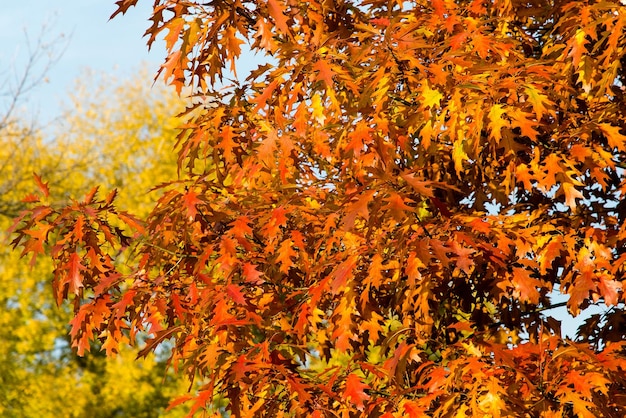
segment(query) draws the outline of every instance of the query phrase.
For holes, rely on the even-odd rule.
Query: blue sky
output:
[[[56,116],[59,105],[78,77],[88,68],[123,78],[128,77],[146,65],[154,74],[165,55],[162,44],[156,45],[150,53],[142,36],[148,26],[152,1],[140,0],[138,7],[132,8],[124,15],[109,21],[109,17],[116,9],[114,0],[22,0],[3,2],[0,18],[0,58],[0,82],[24,69],[25,60],[29,57],[27,36],[33,46],[45,27],[44,43],[50,42],[61,35],[63,39],[57,44],[57,49],[65,49],[57,63],[47,74],[47,81],[30,93],[28,103],[24,103],[28,112],[38,113],[45,121]]]
[[[56,44],[60,51],[65,44],[64,51],[57,63],[47,74],[47,82],[28,95],[27,111],[32,113],[40,122],[46,122],[58,115],[59,104],[67,95],[77,78],[87,69],[121,78],[129,77],[142,68],[147,68],[150,74],[155,74],[166,55],[163,42],[159,39],[149,52],[143,35],[150,24],[153,0],[140,0],[138,6],[130,8],[125,15],[119,15],[109,22],[109,17],[117,8],[114,0],[22,0],[9,2],[5,1],[0,10],[0,58],[0,84],[9,76],[23,70],[25,61],[28,57],[27,36],[34,45],[44,27],[46,32],[43,41],[50,42],[62,35],[62,40]],[[256,57],[245,51],[237,62],[240,77],[266,60]],[[3,103],[0,97],[0,113]],[[242,44],[242,50],[247,50]]]

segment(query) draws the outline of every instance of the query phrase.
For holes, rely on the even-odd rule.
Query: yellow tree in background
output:
[[[6,231],[12,219],[26,205],[22,198],[33,191],[33,172],[41,173],[59,191],[58,198],[67,200],[84,195],[95,182],[106,185],[107,189],[120,188],[130,211],[141,214],[147,212],[149,202],[155,198],[148,193],[151,187],[175,175],[175,156],[171,151],[175,128],[179,123],[173,115],[183,106],[179,99],[136,80],[149,80],[144,74],[133,81],[119,82],[108,77],[86,74],[77,85],[63,116],[54,130],[58,135],[43,133],[9,116],[0,128],[0,227]],[[143,361],[133,361],[136,354],[122,347],[117,358],[109,359],[99,353],[100,346],[92,346],[92,355],[87,358],[77,357],[69,347],[68,324],[71,318],[70,308],[66,305],[58,309],[50,295],[51,261],[42,259],[30,267],[27,259],[18,260],[19,254],[2,247],[0,257],[0,417],[99,417],[122,416],[134,417],[179,416],[176,410],[164,413],[169,399],[186,388],[166,370],[166,354],[150,356]]]

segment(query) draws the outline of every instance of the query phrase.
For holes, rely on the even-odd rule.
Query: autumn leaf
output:
[[[81,274],[81,271],[86,268],[81,264],[80,256],[74,252],[69,256],[69,260],[66,267],[68,273],[67,282],[69,285],[69,290],[71,293],[78,294],[80,290],[83,286]]]
[[[430,182],[417,179],[414,174],[408,173],[402,175],[402,178],[414,189],[423,196],[428,197],[434,197],[432,189]]]
[[[118,6],[118,7],[116,11],[111,15],[109,19],[113,19],[114,18],[119,14],[125,14],[128,9],[132,6],[134,6],[137,4],[138,0],[119,0],[114,3]]]
[[[198,194],[192,190],[188,190],[182,197],[183,205],[186,210],[187,216],[192,219],[198,214],[197,206],[199,204],[203,202],[198,198]]]
[[[608,123],[603,123],[599,125],[602,131],[606,137],[609,145],[612,148],[616,148],[620,151],[626,151],[626,135],[620,134],[620,127],[612,125]]]
[[[578,29],[575,35],[570,42],[570,54],[569,54],[572,58],[573,67],[577,67],[580,62],[582,56],[586,51],[585,47],[587,43],[585,30],[581,29]]]
[[[346,380],[346,386],[343,395],[344,399],[348,400],[358,407],[356,408],[360,411],[364,411],[364,401],[368,400],[371,396],[364,392],[370,387],[363,383],[360,377],[353,373],[350,373]]]
[[[49,192],[48,183],[44,183],[40,177],[37,174],[33,173],[35,181],[39,189],[43,194],[44,197],[47,198],[49,197]]]
[[[475,252],[472,249],[463,247],[455,241],[451,241],[451,247],[457,257],[455,261],[456,261],[456,266],[462,271],[467,274],[470,274],[471,268],[474,264],[473,260],[469,257]]]
[[[268,0],[268,4],[269,12],[273,19],[278,29],[283,33],[289,33],[289,27],[287,23],[287,18],[283,12],[283,4],[280,3],[280,0]]]
[[[422,107],[428,107],[432,108],[436,105],[439,106],[443,96],[439,91],[435,89],[431,89],[427,83],[425,83],[421,86],[422,98]]]
[[[530,276],[529,272],[522,268],[514,267],[513,270],[513,274],[511,281],[514,286],[515,292],[522,301],[527,301],[534,304],[538,304],[540,295],[538,289],[542,287],[542,282]]]
[[[490,38],[479,33],[477,33],[473,35],[472,34],[472,38],[471,42],[474,49],[480,58],[485,59],[488,57],[491,45],[491,41]]]
[[[318,60],[313,66],[314,70],[318,71],[318,80],[324,81],[325,85],[330,88],[333,86],[333,79],[334,73],[330,65],[327,61],[323,60]]]
[[[532,106],[535,113],[537,117],[537,120],[541,120],[543,116],[547,111],[546,105],[552,104],[545,95],[541,93],[532,85],[528,85],[524,89],[527,95],[527,100]]]
[[[314,94],[311,100],[312,115],[314,120],[323,125],[326,119],[325,113],[325,109],[322,103],[320,94]]]
[[[463,171],[463,162],[469,159],[469,158],[464,149],[464,144],[462,139],[458,139],[460,140],[455,141],[452,148],[452,159],[454,163],[454,167],[457,174],[460,176]]]
[[[350,255],[346,260],[339,264],[332,274],[333,280],[331,289],[333,293],[338,293],[347,283],[349,279],[353,276],[353,272],[355,267],[358,260],[358,255]]]
[[[352,228],[353,225],[357,216],[360,216],[366,220],[370,219],[369,218],[369,211],[368,206],[372,199],[375,193],[375,190],[369,190],[364,193],[360,195],[356,201],[346,208],[346,215],[344,219],[344,224],[347,229]]]
[[[576,199],[583,199],[584,195],[579,191],[576,188],[573,184],[569,183],[562,183],[561,188],[565,196],[565,204],[573,211],[575,210],[577,205],[576,203]]]
[[[264,283],[264,281],[261,277],[262,273],[258,271],[254,265],[248,262],[243,264],[242,268],[243,272],[246,282],[257,285]]]
[[[621,282],[607,278],[606,276],[602,275],[599,280],[598,287],[600,294],[604,299],[606,305],[611,306],[617,304],[619,299],[619,293],[622,288]]]
[[[230,284],[226,286],[226,292],[231,299],[237,304],[244,305],[246,304],[246,300],[241,290],[241,287],[233,284]]]
[[[497,104],[492,106],[490,110],[488,115],[489,119],[489,124],[488,124],[491,134],[498,143],[502,137],[501,134],[501,129],[504,127],[509,125],[509,122],[502,117],[505,113],[505,108],[501,105]]]
[[[294,249],[294,244],[291,239],[287,239],[281,243],[281,245],[278,250],[276,259],[277,263],[280,263],[280,271],[284,273],[288,273],[290,268],[293,264],[293,258],[297,257],[297,253]]]

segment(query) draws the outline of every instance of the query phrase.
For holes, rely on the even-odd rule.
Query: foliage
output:
[[[112,416],[151,417],[160,411],[164,416],[179,416],[181,412],[163,413],[170,398],[186,388],[173,374],[166,372],[166,359],[152,356],[140,362],[133,361],[136,353],[128,347],[121,347],[118,358],[108,360],[104,353],[86,358],[79,357],[71,351],[67,325],[72,316],[71,308],[65,304],[59,309],[50,297],[51,261],[43,259],[31,268],[19,259],[19,254],[4,248],[0,255],[0,400],[0,414],[4,417],[108,417]],[[5,118],[7,122],[0,130],[0,222],[0,227],[5,230],[11,225],[11,219],[28,205],[20,199],[36,191],[32,181],[34,170],[45,177],[59,192],[57,204],[66,204],[69,196],[86,193],[95,180],[111,188],[138,189],[174,176],[176,171],[175,158],[166,144],[175,134],[174,127],[180,122],[170,114],[177,107],[182,108],[181,101],[161,91],[153,90],[144,82],[119,82],[110,78],[101,79],[85,74],[65,115],[60,118],[56,138],[50,139],[54,128],[39,130],[12,117]],[[130,208],[140,213],[146,212],[153,197],[145,193],[129,193],[123,197]]]
[[[177,143],[180,177],[166,184],[145,222],[121,210],[125,200],[93,193],[67,206],[50,205],[48,187],[42,182],[38,199],[16,220],[14,245],[24,245],[24,253],[43,253],[43,243],[51,244],[57,299],[74,299],[73,345],[81,356],[99,338],[109,354],[141,332],[152,333],[142,356],[173,337],[172,364],[204,386],[175,402],[191,401],[191,413],[203,408],[214,414],[219,396],[233,416],[543,416],[617,417],[626,415],[624,334],[624,155],[626,151],[624,85],[626,10],[616,1],[348,1],[230,1],[212,2],[156,0],[148,42],[164,36],[168,54],[159,74],[180,92],[207,99],[189,107]],[[568,310],[575,316],[593,304],[604,303],[609,310],[580,329],[577,342],[560,339],[560,322],[548,314],[552,292],[566,293]],[[242,43],[267,62],[247,74],[237,73]],[[116,16],[138,0],[119,0]],[[127,259],[127,269],[117,268],[117,258]]]

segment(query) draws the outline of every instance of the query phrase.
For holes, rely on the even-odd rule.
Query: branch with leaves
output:
[[[185,118],[176,141],[180,176],[160,188],[162,194],[143,223],[116,209],[123,200],[91,200],[76,207],[52,209],[38,202],[16,223],[14,243],[38,254],[40,241],[50,243],[57,266],[56,294],[77,301],[72,338],[81,352],[99,335],[109,353],[141,331],[152,334],[148,351],[167,338],[175,341],[170,364],[204,386],[172,403],[191,402],[191,412],[228,410],[233,416],[447,416],[451,415],[618,416],[626,415],[624,329],[599,323],[601,333],[581,333],[576,343],[560,338],[558,321],[545,311],[554,288],[568,295],[567,310],[576,316],[598,300],[620,313],[624,305],[624,230],[616,212],[599,207],[622,201],[626,183],[621,167],[626,151],[626,117],[614,89],[624,83],[626,13],[618,2],[565,1],[547,5],[507,0],[489,2],[440,0],[398,4],[380,1],[356,2],[231,1],[209,2],[156,0],[147,43],[164,36],[167,56],[158,74],[179,93],[211,98],[212,106],[192,102],[181,116]],[[246,75],[238,72],[244,42],[264,62]],[[131,247],[127,272],[111,269],[119,247]],[[128,10],[138,0],[119,0],[115,16]],[[95,254],[89,261],[71,262],[83,252]]]

